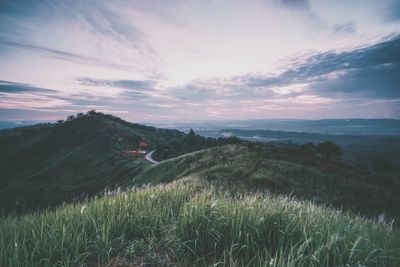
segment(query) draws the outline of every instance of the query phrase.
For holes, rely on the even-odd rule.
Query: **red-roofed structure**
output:
[[[143,141],[142,140],[139,144],[139,147],[142,148],[147,148],[148,146],[148,144]]]

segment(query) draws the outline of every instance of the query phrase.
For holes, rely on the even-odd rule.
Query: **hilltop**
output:
[[[173,138],[181,138],[185,134],[176,130],[160,129],[137,124],[129,123],[114,116],[93,112],[76,116],[71,116],[65,121],[52,124],[42,124],[0,131],[0,147],[2,152],[0,156],[0,168],[1,172],[0,187],[0,201],[2,209],[15,208],[22,210],[57,204],[67,200],[77,199],[103,191],[107,187],[111,189],[128,181],[135,175],[141,172],[148,163],[141,158],[125,154],[125,150],[137,149],[141,141],[147,142],[150,147],[154,147]]]
[[[236,142],[235,138],[223,138],[217,139],[201,137],[192,131],[187,134],[177,130],[157,128],[128,122],[112,115],[90,111],[85,114],[81,113],[74,116],[70,116],[64,121],[15,128],[0,131],[0,148],[2,152],[0,156],[0,210],[7,212],[13,211],[20,212],[55,206],[64,202],[79,200],[125,185],[131,181],[133,177],[143,172],[151,164],[144,159],[143,155],[129,152],[137,151],[141,142],[146,144],[146,151],[157,148],[154,157],[159,161],[209,147]]]
[[[363,169],[377,170],[375,162],[384,161],[391,171],[400,173],[400,142],[399,127],[400,123],[396,120],[373,120],[375,127],[381,121],[385,121],[385,127],[389,128],[386,135],[362,134],[355,135],[341,134],[330,134],[303,132],[273,131],[269,130],[252,130],[230,129],[222,129],[219,134],[236,136],[241,139],[262,142],[289,142],[297,144],[304,144],[312,142],[317,143],[329,140],[340,146],[342,153],[342,160],[347,163]],[[394,135],[389,135],[390,131]],[[392,128],[389,127],[391,124]],[[358,128],[363,129],[363,127]]]

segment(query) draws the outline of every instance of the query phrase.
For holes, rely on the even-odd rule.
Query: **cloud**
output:
[[[199,102],[203,102],[209,99],[214,99],[218,97],[218,91],[210,84],[203,83],[201,84],[194,82],[195,83],[190,83],[183,86],[177,87],[169,88],[168,93],[168,95],[173,96],[176,100],[181,101]]]
[[[386,39],[376,44],[345,51],[332,51],[310,54],[292,59],[294,63],[276,75],[268,75],[253,73],[223,79],[213,79],[195,80],[183,86],[168,88],[166,93],[177,101],[184,101],[192,103],[209,103],[213,101],[225,101],[233,103],[239,101],[251,101],[255,103],[261,100],[277,101],[293,99],[299,102],[313,100],[320,98],[344,100],[344,98],[363,99],[395,99],[400,98],[400,91],[397,86],[400,82],[400,35]]]
[[[392,0],[388,5],[386,9],[385,16],[386,14],[386,20],[390,22],[394,22],[400,20],[400,1],[396,0]]]
[[[211,5],[200,5],[195,1],[174,1],[167,4],[163,1],[97,1],[5,0],[0,2],[0,70],[0,78],[4,80],[26,81],[31,84],[0,82],[1,108],[25,107],[30,110],[83,110],[93,108],[101,110],[120,110],[143,115],[198,118],[215,116],[228,117],[297,116],[301,110],[321,110],[326,106],[339,108],[353,115],[356,107],[373,103],[381,111],[386,103],[398,103],[399,91],[396,86],[399,82],[399,36],[394,36],[374,45],[365,45],[366,41],[392,32],[396,25],[396,0],[389,0],[386,4],[368,3],[349,3],[346,7],[335,2],[300,0],[267,0],[244,3],[219,0]],[[392,3],[390,24],[383,16],[388,3]],[[276,63],[288,57],[292,58],[278,69]],[[57,91],[43,88],[46,84]],[[318,51],[300,55],[304,51]],[[347,49],[337,49],[338,45]]]
[[[144,100],[151,101],[149,100],[155,101],[154,94],[156,94],[160,91],[156,88],[157,84],[155,81],[145,80],[114,80],[98,79],[86,77],[77,78],[76,79],[80,85],[88,86],[93,87],[108,87],[113,88],[124,89],[118,95],[120,101],[142,102]]]
[[[274,92],[273,88],[267,88],[263,86],[257,87],[234,77],[226,79],[213,79],[195,80],[182,86],[168,88],[164,93],[171,97],[174,100],[181,104],[204,105],[202,104],[211,105],[218,103],[219,106],[232,104],[234,106],[238,106],[240,101],[258,101],[261,99],[274,99],[282,96]]]
[[[74,112],[96,108],[96,109],[103,108],[109,108],[116,105],[121,102],[118,96],[113,98],[105,96],[100,96],[92,94],[80,93],[82,94],[75,94],[67,93],[51,89],[38,87],[28,84],[6,81],[0,81],[0,94],[1,98],[0,109],[14,109],[37,110],[52,112],[53,111],[65,111]]]
[[[84,78],[79,78],[75,79],[79,82],[79,84],[87,86],[98,86],[115,87],[124,89],[143,90],[150,91],[154,91],[155,89],[155,85],[156,85],[155,81],[143,80],[114,80],[98,79],[86,77],[82,77]]]
[[[354,22],[349,21],[341,24],[336,24],[332,26],[332,32],[335,33],[355,33],[356,31],[356,24],[355,26]]]
[[[272,116],[289,117],[299,114],[312,114],[313,111],[325,109],[326,114],[363,114],[362,112],[376,113],[373,108],[391,116],[399,116],[395,107],[399,103],[400,93],[397,86],[400,82],[400,36],[392,36],[376,44],[347,50],[313,53],[293,58],[280,73],[272,75],[253,73],[225,78],[198,79],[181,86],[172,86],[161,89],[156,81],[146,80],[112,79],[99,79],[87,77],[76,78],[79,84],[88,87],[106,87],[118,89],[115,94],[104,96],[93,93],[67,94],[26,84],[4,81],[0,82],[0,89],[3,93],[3,101],[2,108],[15,108],[19,106],[34,110],[50,110],[55,108],[65,111],[79,111],[91,109],[106,110],[115,110],[115,108],[146,118],[147,114],[154,116],[178,116],[182,117],[198,114],[206,118],[222,118],[231,116],[233,111],[248,116],[259,116],[266,112]]]
[[[89,86],[104,85],[114,87],[118,87],[122,86],[127,89],[109,94],[100,94],[84,90],[78,93],[71,93],[33,86],[33,85],[7,81],[0,81],[0,110],[11,110],[8,112],[2,112],[2,116],[8,117],[17,116],[25,109],[25,114],[35,112],[31,114],[41,114],[47,118],[53,118],[54,113],[63,114],[70,114],[94,109],[106,112],[111,112],[117,114],[121,113],[133,112],[143,118],[151,117],[149,113],[159,110],[171,107],[171,103],[151,94],[158,92],[152,88],[154,82],[146,81],[122,80],[107,80],[85,79],[86,83],[91,82]],[[152,106],[148,105],[151,101]],[[146,88],[152,92],[149,93]],[[16,113],[11,112],[18,110]]]
[[[308,0],[278,0],[279,3],[285,7],[290,8],[307,9],[309,9],[310,8]]]
[[[12,1],[6,0],[0,7],[0,45],[32,52],[39,54],[44,57],[85,65],[89,65],[125,71],[136,71],[146,73],[156,73],[150,75],[158,75],[163,64],[160,56],[145,39],[142,32],[137,28],[136,22],[128,11],[121,9],[119,5],[114,3],[90,0],[86,1],[67,1],[63,2],[57,1]]]
[[[331,51],[300,57],[294,60],[295,64],[279,74],[274,76],[248,74],[235,79],[244,85],[255,87],[282,87],[282,86],[307,84],[307,93],[311,92],[319,95],[328,96],[348,96],[352,95],[367,98],[379,97],[384,98],[400,98],[400,90],[397,89],[400,82],[400,34],[379,43],[369,46],[347,51]]]
[[[30,93],[54,93],[57,91],[50,89],[40,88],[32,86],[28,84],[19,83],[7,81],[0,80],[0,93],[9,93],[20,94],[29,92]]]
[[[79,54],[61,50],[51,48],[44,46],[28,43],[24,43],[13,41],[7,40],[0,37],[0,45],[27,50],[39,53],[45,56],[48,56],[53,58],[70,62],[84,64],[107,67],[108,68],[113,68],[123,70],[128,70],[131,69],[127,66],[120,65],[105,61],[100,59]]]
[[[397,87],[400,82],[400,36],[393,36],[375,44],[346,50],[322,52],[309,54],[294,58],[281,72],[271,75],[253,73],[222,79],[211,79],[195,80],[183,86],[168,88],[165,93],[173,99],[169,101],[178,107],[184,107],[192,112],[200,112],[205,116],[227,117],[231,115],[234,110],[236,114],[246,114],[246,116],[255,116],[265,112],[281,117],[295,117],[299,114],[306,114],[313,117],[312,112],[320,110],[320,115],[327,114],[331,116],[363,116],[380,116],[399,116],[397,105],[400,101],[400,92]]]

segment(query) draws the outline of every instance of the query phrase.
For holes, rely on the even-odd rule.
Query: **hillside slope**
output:
[[[282,131],[260,130],[223,129],[218,133],[225,136],[236,136],[243,140],[249,140],[261,142],[291,142],[296,144],[319,143],[329,140],[340,146],[342,154],[342,160],[363,169],[371,169],[376,171],[375,162],[384,160],[390,171],[400,173],[400,121],[393,120],[390,126],[386,126],[391,130],[385,135],[379,135],[365,134],[361,135],[329,134],[302,132],[288,132]],[[369,127],[373,133],[373,127]],[[359,129],[363,129],[361,126]]]
[[[60,203],[65,200],[70,200],[87,195],[92,195],[102,191],[107,187],[111,188],[124,183],[142,171],[144,166],[150,164],[141,158],[125,154],[124,150],[136,149],[140,141],[145,140],[152,148],[173,138],[185,135],[179,131],[162,129],[129,123],[114,117],[100,113],[92,113],[75,118],[60,124],[45,124],[0,131],[0,148],[2,152],[0,156],[0,206],[3,210],[16,209],[21,211]]]
[[[378,175],[352,168],[335,161],[331,161],[320,157],[308,156],[300,151],[297,146],[289,146],[265,145],[250,143],[216,147],[188,154],[164,161],[160,164],[148,168],[134,179],[135,184],[146,183],[150,181],[155,184],[162,182],[168,182],[183,176],[197,176],[222,186],[222,188],[237,191],[241,189],[260,190],[280,194],[289,195],[327,205],[354,211],[369,216],[376,216],[383,213],[392,216],[400,216],[400,212],[398,208],[400,204],[400,198],[397,194],[400,190],[400,179],[394,176],[381,174]]]
[[[305,267],[316,266],[323,267],[376,266],[398,267],[400,263],[400,231],[389,224],[385,224],[318,206],[304,201],[295,201],[287,197],[274,197],[267,194],[230,194],[203,180],[186,178],[167,185],[121,193],[73,205],[66,205],[55,210],[25,216],[0,218],[0,265],[12,267],[49,266],[166,266],[240,266]]]

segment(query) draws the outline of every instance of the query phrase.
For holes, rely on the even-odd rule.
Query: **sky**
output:
[[[340,118],[400,118],[400,1],[396,0],[260,0],[238,1],[233,0],[197,1],[160,0],[138,1],[119,0],[111,1],[0,0],[0,120],[56,120],[71,114],[93,110],[110,113],[131,121],[147,122],[188,120],[261,119],[282,118],[305,119]]]

